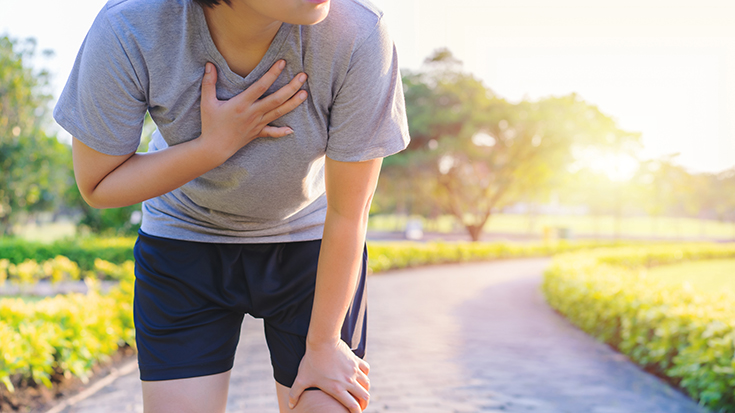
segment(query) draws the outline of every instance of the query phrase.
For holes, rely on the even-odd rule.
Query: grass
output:
[[[574,235],[583,234],[593,236],[613,236],[616,232],[616,219],[611,217],[540,215],[532,219],[527,215],[496,214],[491,217],[485,227],[485,232],[496,233],[523,234],[542,236],[544,228],[569,228]],[[683,238],[730,239],[735,238],[735,224],[701,219],[661,217],[655,219],[648,217],[625,217],[620,220],[620,233],[622,237],[640,237]],[[370,217],[369,230],[402,231],[409,217],[393,215],[378,215]],[[440,232],[465,232],[453,216],[442,216],[435,220],[423,219],[425,231]]]
[[[8,296],[0,296],[0,300],[5,299],[21,299],[26,302],[37,302],[42,300],[47,297],[42,296],[24,295],[10,295]]]
[[[700,261],[688,262],[680,264],[655,267],[647,271],[647,277],[656,278],[672,286],[681,286],[687,283],[694,289],[709,293],[718,293],[726,291],[731,293],[735,293],[735,259],[716,259]]]
[[[76,227],[74,223],[69,221],[59,221],[61,222],[47,223],[40,225],[33,223],[21,226],[15,227],[16,236],[29,241],[48,243],[68,237],[72,237],[76,235]]]

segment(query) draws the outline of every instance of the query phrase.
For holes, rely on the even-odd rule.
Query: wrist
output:
[[[318,337],[307,334],[306,345],[307,349],[319,350],[322,349],[337,348],[338,344],[341,339],[339,336],[330,336]]]
[[[212,165],[212,168],[219,166],[232,156],[235,152],[228,150],[215,142],[213,142],[214,138],[203,133],[198,137],[190,142],[196,147],[196,153],[206,162]]]

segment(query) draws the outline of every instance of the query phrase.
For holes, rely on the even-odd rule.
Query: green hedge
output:
[[[644,367],[668,378],[701,404],[715,411],[735,412],[735,298],[727,293],[708,294],[681,287],[673,287],[655,279],[646,277],[646,268],[656,265],[670,264],[687,260],[718,258],[735,258],[735,244],[685,244],[676,245],[643,246],[636,248],[601,249],[556,256],[545,273],[542,288],[549,304],[586,332],[616,348]]]
[[[29,379],[51,387],[53,375],[74,375],[86,380],[95,364],[107,359],[123,345],[135,346],[132,305],[133,291],[133,265],[131,261],[113,269],[126,274],[117,286],[107,294],[100,294],[98,282],[91,277],[85,280],[90,287],[90,292],[83,294],[76,293],[51,297],[35,302],[8,298],[0,300],[0,380],[10,391],[14,391],[14,385]]]
[[[369,267],[372,272],[379,272],[388,270],[415,266],[474,261],[479,261],[510,258],[551,256],[559,253],[597,248],[627,245],[641,243],[633,241],[568,241],[562,240],[553,242],[515,243],[505,242],[433,242],[425,243],[400,241],[396,242],[368,242]]]
[[[376,272],[413,266],[504,258],[539,256],[548,256],[561,252],[609,246],[630,245],[631,241],[568,241],[562,240],[557,242],[517,243],[497,242],[493,243],[477,242],[435,242],[425,243],[400,241],[396,242],[368,242],[371,272]],[[43,267],[42,263],[57,260],[60,255],[76,263],[83,274],[91,270],[99,275],[106,273],[98,270],[100,260],[118,264],[133,259],[134,237],[118,237],[116,238],[88,238],[64,240],[49,244],[37,243],[16,239],[0,240],[0,279],[4,268],[8,271],[8,279],[14,279],[12,265],[33,265],[28,261],[34,261]],[[37,279],[55,279],[47,272],[38,272]],[[76,279],[72,276],[67,279]]]
[[[60,255],[68,258],[76,263],[82,271],[93,270],[96,258],[118,264],[133,259],[132,249],[135,241],[135,237],[101,238],[89,237],[78,239],[69,239],[48,244],[26,241],[19,239],[0,239],[0,259],[7,259],[10,264],[20,264],[27,260],[32,260],[40,263],[54,258]]]
[[[32,275],[37,268],[49,267],[51,272],[76,272],[73,261],[77,261],[79,269],[93,287],[98,278],[121,279],[120,286],[107,295],[100,294],[94,287],[88,294],[72,294],[43,299],[37,302],[26,302],[19,299],[0,299],[0,381],[9,387],[27,378],[50,385],[52,374],[71,374],[84,378],[89,374],[93,365],[111,354],[124,343],[134,347],[134,331],[132,319],[133,273],[133,262],[124,258],[131,256],[134,238],[115,238],[51,244],[57,248],[29,243],[4,241],[0,243],[6,252],[13,245],[20,246],[11,254],[3,254],[8,272],[13,258],[16,272],[20,264],[25,272]],[[619,244],[615,242],[560,242],[551,243],[518,244],[500,243],[436,243],[370,242],[369,249],[371,271],[378,272],[390,269],[431,264],[519,257],[546,256],[556,253]],[[64,251],[69,253],[71,261],[56,256]]]

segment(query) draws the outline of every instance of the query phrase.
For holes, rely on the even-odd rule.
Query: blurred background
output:
[[[412,142],[408,150],[387,159],[373,206],[369,235],[372,239],[529,240],[558,238],[735,239],[735,120],[735,53],[734,4],[726,1],[629,1],[525,0],[510,2],[479,0],[373,0],[385,15],[396,45],[403,76]],[[140,221],[139,205],[117,210],[92,210],[81,200],[71,175],[70,136],[53,123],[49,115],[70,71],[75,55],[103,0],[83,0],[71,4],[46,0],[31,2],[0,0],[0,76],[3,92],[0,104],[0,233],[35,240],[52,240],[79,233],[134,234]],[[141,149],[155,126],[147,122]]]
[[[512,0],[372,0],[383,12],[398,51],[412,141],[406,150],[386,159],[372,207],[368,234],[371,275],[409,267],[456,263],[370,278],[373,344],[370,362],[388,378],[371,400],[390,411],[426,411],[427,403],[410,410],[393,393],[413,380],[450,411],[487,411],[490,401],[504,410],[558,404],[560,410],[539,407],[538,411],[701,411],[694,403],[720,411],[735,411],[735,243],[735,191],[735,3],[731,0]],[[37,410],[50,405],[58,413],[87,385],[119,367],[130,379],[125,391],[102,390],[87,412],[143,411],[135,368],[135,334],[131,304],[134,291],[133,248],[141,217],[140,206],[94,210],[83,201],[74,182],[69,135],[54,123],[50,115],[90,25],[105,1],[0,0],[0,412]],[[660,391],[675,404],[661,404],[648,387],[650,372],[694,399],[676,399],[667,388]],[[145,150],[155,125],[147,118],[139,150]],[[617,367],[631,360],[640,366],[633,377]],[[627,356],[604,356],[597,340]],[[505,402],[495,390],[531,400]],[[561,315],[595,339],[577,334]],[[446,382],[454,370],[462,372],[456,385]],[[415,366],[429,350],[431,365]],[[461,268],[469,261],[503,261]],[[409,393],[412,399],[425,402],[423,393]],[[636,406],[620,408],[621,399]]]

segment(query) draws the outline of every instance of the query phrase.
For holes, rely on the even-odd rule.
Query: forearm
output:
[[[224,162],[224,157],[202,148],[202,139],[199,138],[152,153],[134,154],[103,178],[94,188],[90,188],[83,192],[85,200],[92,206],[98,208],[110,208],[121,207],[135,204],[171,191],[181,186]]]
[[[344,216],[333,210],[328,209],[325,224],[317,272],[315,297],[307,339],[307,346],[331,345],[340,339],[340,331],[356,287],[361,268],[367,220],[367,212],[362,216]]]

